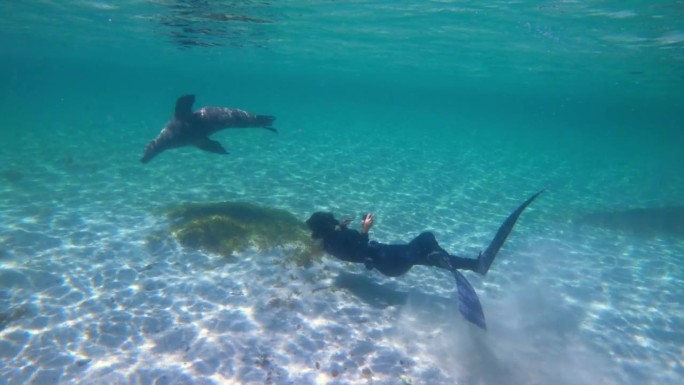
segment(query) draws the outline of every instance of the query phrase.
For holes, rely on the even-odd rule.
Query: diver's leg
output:
[[[426,232],[421,234],[409,243],[407,251],[411,254],[411,258],[417,264],[429,266],[435,266],[450,271],[455,278],[459,301],[459,311],[465,319],[481,328],[486,330],[486,324],[482,308],[476,293],[473,288],[467,280],[457,269],[464,269],[477,271],[479,264],[479,260],[465,258],[449,255],[445,250],[440,247],[432,233]]]
[[[422,233],[409,243],[409,249],[415,264],[429,266],[433,266],[447,270],[458,269],[465,270],[478,271],[479,265],[479,260],[460,257],[459,256],[449,255],[447,251],[440,247],[433,234],[429,232]]]
[[[423,232],[408,243],[408,257],[412,260],[414,264],[428,266],[434,266],[449,270],[450,269],[449,256],[447,252],[439,246],[434,236],[431,232]]]
[[[389,245],[371,241],[368,246],[368,252],[364,262],[365,267],[369,270],[376,269],[384,275],[392,277],[396,277],[404,274],[410,270],[415,263],[408,257],[408,253],[406,253],[407,245]]]
[[[465,258],[453,255],[449,255],[449,261],[452,268],[462,270],[468,270],[478,272],[480,264],[480,259]]]
[[[465,258],[453,255],[450,255],[444,251],[437,251],[427,255],[424,261],[426,262],[421,264],[429,266],[433,266],[450,271],[454,269],[463,270],[468,270],[478,272],[480,264],[480,259]]]

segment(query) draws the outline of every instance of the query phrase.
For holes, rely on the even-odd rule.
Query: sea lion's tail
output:
[[[272,128],[273,122],[276,120],[275,116],[267,115],[256,115],[256,126],[272,131],[277,133],[277,131],[273,126]]]

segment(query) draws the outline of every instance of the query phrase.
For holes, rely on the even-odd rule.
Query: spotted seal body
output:
[[[277,132],[272,126],[276,117],[268,115],[255,115],[239,109],[220,107],[203,107],[194,113],[192,109],[195,99],[195,95],[187,95],[177,98],[174,115],[157,137],[148,143],[140,160],[142,163],[146,163],[160,153],[168,149],[186,146],[195,146],[205,151],[221,154],[229,154],[218,141],[211,140],[209,136],[220,130],[228,128],[262,128]]]

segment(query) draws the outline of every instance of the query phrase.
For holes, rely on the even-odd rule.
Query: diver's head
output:
[[[339,223],[334,217],[332,213],[326,212],[315,212],[306,222],[307,225],[312,232],[312,239],[318,239],[323,238],[329,234],[334,232]]]

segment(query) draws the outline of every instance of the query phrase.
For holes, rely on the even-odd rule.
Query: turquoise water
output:
[[[684,2],[582,2],[368,1],[236,2],[170,1],[41,1],[0,3],[0,144],[0,357],[0,384],[39,383],[233,383],[594,384],[681,383],[684,373],[683,236],[684,146]],[[157,211],[168,203],[242,200],[286,209],[303,219],[316,210],[330,210],[341,216],[373,211],[379,219],[372,236],[382,241],[408,240],[422,230],[432,229],[445,249],[471,257],[484,248],[506,215],[529,195],[546,185],[548,192],[525,213],[486,279],[468,276],[481,298],[490,329],[486,334],[470,328],[457,315],[452,282],[446,274],[419,267],[395,280],[326,258],[311,269],[274,265],[282,256],[278,251],[252,252],[243,262],[227,265],[218,258],[182,249],[170,239],[151,245],[149,239],[167,225]],[[278,136],[264,130],[228,130],[214,135],[232,154],[218,157],[189,147],[165,152],[144,166],[137,159],[171,115],[176,97],[196,93],[196,106],[229,106],[277,116]],[[366,286],[372,298],[408,297],[403,303],[378,306],[357,289]],[[650,209],[642,216],[614,216],[635,208]],[[585,225],[580,218],[598,212],[603,220]],[[291,304],[277,309],[267,306],[275,298]],[[665,206],[672,215],[668,219],[654,211]]]

